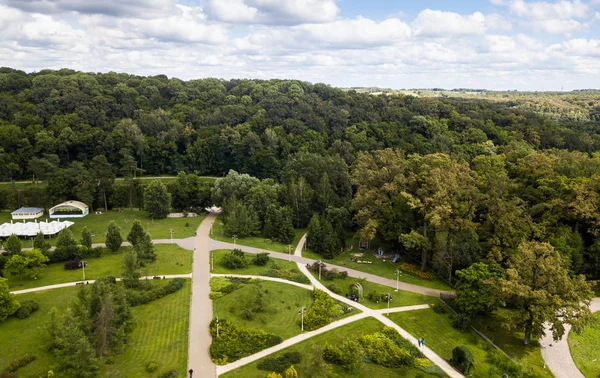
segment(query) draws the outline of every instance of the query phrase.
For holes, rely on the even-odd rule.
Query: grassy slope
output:
[[[261,236],[251,236],[253,237],[239,238],[235,242],[241,245],[278,252],[288,253],[288,246],[284,244],[267,239]],[[233,239],[231,237],[224,235],[222,220],[218,219],[214,223],[211,232],[211,239],[232,243],[233,243]],[[295,229],[295,236],[293,241],[291,244],[291,252],[293,255],[295,247],[306,231],[305,229]]]
[[[253,284],[248,284],[218,299],[213,301],[213,315],[228,319],[239,325],[254,329],[262,329],[269,333],[275,334],[286,339],[301,333],[300,321],[301,317],[298,313],[298,309],[302,306],[309,307],[313,301],[311,291],[287,284],[266,281],[262,281],[264,308],[263,312],[257,313],[255,320],[246,320],[242,318],[241,313],[253,296],[255,288]]]
[[[187,356],[187,341],[189,310],[190,286],[189,280],[182,290],[151,303],[131,309],[135,319],[135,328],[128,338],[128,345],[123,355],[114,356],[114,365],[107,365],[98,376],[115,376],[119,377],[150,376],[144,371],[146,362],[152,360],[158,362],[159,368],[154,376],[165,370],[174,369],[184,372],[186,368]],[[44,376],[54,363],[53,357],[44,350],[49,340],[44,327],[53,306],[62,311],[75,300],[77,288],[73,287],[19,295],[18,300],[36,300],[40,305],[40,309],[25,320],[11,318],[0,324],[0,368],[4,367],[11,361],[27,353],[33,354],[38,358],[29,365],[19,370],[19,376],[26,377]]]
[[[360,303],[370,308],[377,309],[387,308],[387,301],[377,303],[368,299],[367,298],[367,294],[372,291],[380,293],[392,293],[392,299],[390,302],[390,307],[395,307],[422,304],[432,304],[438,302],[437,298],[410,292],[403,291],[395,292],[392,288],[378,284],[370,282],[364,279],[359,279],[351,277],[347,277],[343,279],[339,278],[330,281],[322,279],[321,282],[327,287],[333,284],[342,290],[341,295],[345,295],[349,290],[350,285],[354,283],[359,282],[363,288],[364,299]],[[318,272],[312,272],[314,277],[318,278]]]
[[[263,275],[274,262],[282,269],[288,270],[291,269],[297,269],[297,264],[294,262],[290,262],[279,259],[270,259],[266,266],[259,266],[251,264],[251,260],[254,255],[255,254],[245,253],[246,258],[250,265],[246,268],[236,269],[232,270],[225,267],[221,262],[222,257],[232,250],[223,249],[211,251],[214,256],[214,266],[213,273],[224,274],[229,273],[233,274],[254,275]]]
[[[298,372],[300,377],[310,377],[311,375],[308,369],[311,354],[313,346],[316,345],[323,347],[325,343],[336,344],[340,343],[347,337],[358,337],[362,335],[380,331],[384,325],[372,318],[367,318],[347,325],[314,337],[283,350],[268,357],[274,358],[291,351],[296,351],[302,353],[302,362],[295,366]],[[365,363],[359,371],[351,373],[336,365],[331,365],[336,377],[352,378],[353,377],[374,377],[381,378],[404,377],[414,377],[421,372],[415,369],[389,369],[376,365]],[[265,378],[269,372],[257,369],[257,365],[261,360],[252,363],[239,368],[222,376],[224,378]],[[422,373],[424,377],[431,377],[428,374]]]
[[[600,350],[599,346],[600,340],[600,313],[595,313],[593,316],[593,322],[585,328],[581,334],[576,334],[574,331],[569,333],[568,341],[571,352],[576,365],[584,375],[589,378],[595,378],[600,376]]]
[[[449,361],[452,355],[452,350],[457,346],[463,345],[469,347],[475,358],[475,370],[472,376],[485,378],[490,377],[499,377],[503,374],[486,361],[487,351],[492,347],[472,331],[464,332],[458,330],[452,327],[449,316],[435,313],[432,309],[427,309],[401,313],[391,314],[390,317],[396,323],[416,337],[423,337],[427,346],[447,361]],[[550,373],[541,369],[535,369],[533,372],[535,377],[553,377]],[[532,347],[524,353],[535,353],[539,354],[539,348]]]
[[[176,245],[166,244],[156,244],[157,260],[140,271],[142,275],[152,275],[183,274],[190,273],[192,269],[192,251],[186,250]],[[85,271],[86,279],[94,279],[107,276],[111,276],[120,277],[122,269],[123,250],[130,247],[121,247],[118,253],[108,253],[99,258],[91,257],[84,259],[89,263]],[[12,290],[17,290],[54,284],[67,282],[78,281],[82,279],[82,272],[80,269],[76,270],[64,270],[64,262],[47,265],[44,275],[40,278],[36,280],[29,280],[25,279],[22,286],[14,286]],[[8,285],[16,285],[20,284],[20,277],[8,275]]]

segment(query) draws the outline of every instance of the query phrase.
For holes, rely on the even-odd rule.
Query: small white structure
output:
[[[52,207],[49,211],[49,218],[80,218],[84,217],[89,214],[89,208],[86,204],[79,201],[67,201]]]
[[[12,223],[5,223],[0,225],[0,238],[6,238],[13,234],[14,234],[20,237],[33,237],[40,233],[44,234],[46,236],[54,236],[64,229],[71,227],[75,223],[68,221],[55,221],[49,222],[34,222]]]
[[[28,220],[35,219],[41,217],[44,213],[44,209],[35,207],[21,207],[11,213],[13,220]]]

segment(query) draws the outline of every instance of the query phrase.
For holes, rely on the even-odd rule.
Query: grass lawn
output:
[[[349,287],[354,283],[359,282],[363,288],[364,299],[360,303],[372,309],[380,309],[387,308],[387,301],[381,301],[377,303],[367,298],[368,292],[388,293],[392,293],[392,299],[390,302],[390,307],[394,307],[407,306],[421,304],[432,304],[438,302],[437,298],[411,292],[403,291],[396,292],[390,287],[370,282],[364,279],[359,279],[352,277],[348,277],[344,278],[339,278],[332,280],[326,280],[322,279],[321,282],[328,288],[332,285],[334,285],[341,290],[340,295],[344,295],[349,292]],[[314,277],[318,279],[318,272],[312,272]]]
[[[256,285],[251,283],[244,285],[240,288],[213,301],[213,315],[225,318],[236,324],[253,329],[260,329],[286,339],[301,333],[301,328],[300,324],[301,316],[297,311],[303,306],[309,307],[313,303],[312,291],[288,284],[260,280],[263,294],[263,312],[256,312],[256,317],[252,320],[243,319],[242,311],[250,306],[250,301],[254,301]]]
[[[186,283],[182,289],[174,293],[145,305],[132,308],[132,313],[135,320],[135,328],[128,338],[127,346],[124,353],[114,357],[114,364],[105,366],[100,372],[99,376],[108,377],[155,377],[163,372],[174,369],[178,370],[181,377],[186,373],[188,347],[189,313],[191,290],[190,281],[186,279]],[[156,361],[159,367],[155,373],[149,374],[144,370],[150,361]]]
[[[139,271],[144,275],[186,274],[192,272],[192,258],[193,252],[182,248],[174,244],[156,244],[157,260]],[[32,280],[24,279],[23,286],[20,286],[20,276],[8,276],[8,285],[15,285],[11,290],[18,290],[67,282],[78,281],[82,279],[82,270],[64,270],[64,263],[55,263],[47,266],[43,276],[36,280]],[[86,279],[94,279],[107,276],[121,277],[123,253],[126,247],[121,247],[118,253],[108,253],[99,258],[91,257],[85,259],[88,263],[85,271]]]
[[[222,249],[218,250],[211,251],[214,257],[214,268],[212,273],[223,274],[259,275],[266,275],[266,273],[274,262],[282,269],[289,270],[298,268],[296,262],[289,262],[285,260],[271,258],[266,266],[259,266],[252,264],[252,259],[256,254],[244,253],[246,259],[249,263],[248,267],[237,269],[229,269],[222,264],[221,260],[224,255],[231,251],[227,249]]]
[[[320,255],[308,249],[302,251],[302,256],[316,260],[321,260],[327,263],[335,265],[348,267],[350,269],[356,270],[392,279],[396,279],[395,271],[400,268],[401,263],[391,263],[391,259],[381,259],[376,257],[368,251],[358,249],[358,245],[355,245],[352,251],[347,251],[332,259],[325,259]],[[453,290],[450,286],[443,281],[436,277],[430,278],[422,278],[413,273],[401,269],[403,274],[399,279],[400,281],[434,289],[443,290]],[[371,264],[360,264],[351,261],[351,253],[364,253],[364,256],[358,258],[358,260],[365,261],[371,261]],[[352,244],[354,239],[347,239],[347,245]]]
[[[154,180],[159,180],[165,184],[167,184],[176,180],[176,176],[160,176],[162,177],[149,176],[147,177],[143,176],[141,177],[137,177],[136,180],[140,180],[145,183]],[[20,189],[31,188],[36,187],[36,185],[31,181],[16,181],[15,186]],[[200,179],[201,182],[214,183],[218,177],[205,176],[201,176]],[[37,185],[40,188],[47,188],[47,182],[40,180]],[[124,179],[122,178],[115,178],[115,185],[123,185]],[[3,188],[13,184],[12,182],[0,182],[0,187]]]
[[[338,328],[314,337],[273,354],[268,358],[275,358],[282,355],[287,352],[299,352],[302,356],[302,361],[298,364],[295,367],[300,377],[310,377],[311,375],[309,368],[312,351],[315,345],[322,347],[327,343],[335,345],[341,343],[346,337],[359,337],[364,334],[368,334],[380,331],[384,327],[380,322],[372,318],[366,318]],[[363,363],[358,371],[354,372],[349,372],[336,365],[330,365],[336,377],[360,378],[365,377],[389,378],[396,377],[416,377],[419,373],[424,377],[433,377],[417,369],[392,369],[369,363]],[[265,378],[269,372],[257,369],[261,359],[220,376],[224,378]]]
[[[545,364],[541,354],[541,347],[537,341],[532,340],[529,346],[523,346],[524,332],[508,331],[502,327],[503,319],[494,313],[494,315],[475,320],[474,324],[475,328],[484,334],[524,368],[524,370],[529,371],[536,377],[551,377],[553,376],[547,368],[544,368]],[[510,311],[505,309],[500,309],[495,312],[500,313],[503,311]]]
[[[250,236],[252,237],[241,238],[237,238],[236,243],[246,246],[283,253],[288,253],[288,245],[270,240],[261,236]],[[233,239],[231,237],[224,235],[223,222],[219,219],[217,219],[212,226],[211,235],[212,239],[226,242],[233,243]],[[296,246],[306,231],[306,229],[295,229],[295,236],[293,241],[291,244],[291,253],[293,254]]]
[[[579,335],[572,331],[569,333],[568,340],[569,346],[575,363],[584,376],[590,378],[595,378],[600,376],[600,348],[598,347],[600,342],[600,312],[594,314],[592,323],[586,327],[580,335]]]
[[[114,364],[105,366],[98,376],[138,377],[149,376],[145,371],[146,363],[151,360],[157,361],[159,368],[154,376],[165,370],[174,369],[184,372],[186,368],[190,288],[190,284],[188,280],[181,290],[148,304],[133,308],[132,312],[135,320],[135,328],[128,338],[128,343],[124,354],[114,356]],[[19,377],[43,377],[55,362],[53,356],[46,351],[46,346],[50,341],[45,328],[50,310],[55,307],[61,311],[66,308],[75,300],[78,288],[70,287],[40,292],[18,295],[18,300],[34,300],[39,303],[40,309],[25,320],[10,318],[0,324],[0,368],[4,368],[9,362],[27,353],[35,355],[37,359],[17,372]]]
[[[431,309],[426,309],[414,311],[391,314],[389,319],[391,319],[414,336],[424,338],[426,345],[448,362],[452,355],[452,350],[457,346],[465,345],[471,350],[475,359],[475,369],[472,376],[485,378],[490,377],[501,377],[504,372],[486,361],[487,357],[487,351],[493,348],[474,332],[470,330],[466,332],[459,331],[451,325],[451,321],[448,315],[442,314],[438,314]],[[532,369],[531,366],[523,366],[533,373],[534,377],[552,377],[551,372],[540,369]],[[539,347],[531,347],[526,351],[524,347],[521,347],[524,353],[535,353],[539,354]]]

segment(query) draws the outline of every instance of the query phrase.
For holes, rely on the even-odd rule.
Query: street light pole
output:
[[[388,310],[387,314],[389,317],[390,302],[391,298],[391,294],[389,293],[385,294],[387,295],[387,306]]]
[[[319,265],[319,282],[321,279],[321,270],[322,262],[323,261],[319,260],[317,262]]]
[[[175,231],[171,228],[172,229],[169,229],[170,234],[171,244],[173,244],[173,231]]]
[[[291,246],[292,245],[288,244],[288,250],[289,258],[289,262],[291,262]]]
[[[86,262],[84,261],[80,261],[80,266],[82,267],[83,277],[83,281],[85,281],[85,268]]]
[[[301,314],[301,330],[304,331],[304,325],[303,320],[304,314],[306,310],[306,307],[302,306],[304,307],[301,307],[299,311]]]
[[[396,290],[394,291],[398,292],[399,290],[399,276],[403,275],[402,274],[400,270],[398,268],[395,272],[396,276]]]
[[[219,320],[217,316],[216,318],[216,329],[217,339],[219,336]]]
[[[236,236],[238,235],[234,235],[232,236],[234,243],[234,247],[236,245],[236,241],[238,237]]]

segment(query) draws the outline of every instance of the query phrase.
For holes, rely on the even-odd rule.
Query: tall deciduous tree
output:
[[[500,269],[493,269],[487,264],[481,262],[473,264],[466,269],[455,271],[458,278],[456,286],[456,299],[455,301],[458,311],[471,317],[480,314],[488,314],[503,304],[499,289],[499,279],[502,273]]]
[[[120,231],[120,228],[112,220],[108,226],[106,238],[106,242],[105,243],[107,248],[109,248],[112,252],[116,252],[120,247],[123,241]]]
[[[0,278],[0,322],[4,321],[5,319],[19,309],[20,305],[13,294],[11,294],[8,284],[6,282],[7,280],[3,278]]]
[[[87,248],[91,248],[92,246],[92,234],[87,227],[84,227],[82,230],[82,234],[81,245],[82,245]]]
[[[144,206],[148,214],[152,218],[161,219],[166,218],[170,210],[171,200],[171,196],[162,182],[158,180],[154,180],[144,189]]]
[[[524,343],[528,345],[532,337],[538,337],[543,334],[543,326],[545,322],[550,323],[554,339],[559,340],[564,333],[564,324],[579,326],[590,314],[589,301],[593,294],[589,284],[585,282],[585,276],[570,277],[563,258],[558,254],[550,244],[538,242],[525,242],[520,245],[517,253],[511,257],[509,267],[506,271],[506,278],[501,279],[500,286],[506,302],[516,310],[505,313],[508,318],[504,324],[509,327],[517,327],[524,331]]]
[[[6,265],[6,269],[13,275],[19,275],[22,282],[23,276],[27,276],[31,279],[33,279],[41,276],[45,267],[45,263],[49,260],[40,250],[33,249],[25,251],[22,253],[11,256]]]
[[[20,239],[14,234],[13,234],[9,236],[10,237],[6,240],[5,247],[6,251],[11,254],[17,254],[21,252],[22,247]]]
[[[92,160],[92,170],[97,181],[97,189],[101,192],[101,196],[103,201],[105,211],[109,211],[108,210],[107,192],[112,190],[114,183],[115,179],[115,175],[111,166],[107,159],[104,155],[96,155]]]

